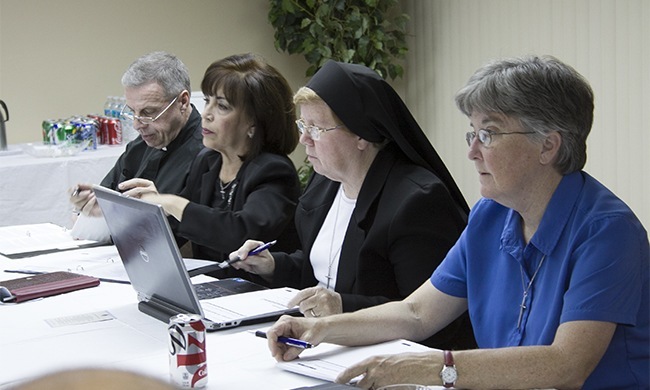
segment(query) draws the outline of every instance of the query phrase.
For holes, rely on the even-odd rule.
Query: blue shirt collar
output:
[[[584,183],[584,178],[581,171],[577,171],[564,176],[560,182],[549,202],[542,218],[540,225],[531,240],[531,244],[546,255],[550,254],[557,244],[566,225],[583,187]],[[506,218],[501,238],[502,249],[517,258],[521,257],[521,252],[524,248],[523,237],[521,231],[521,216],[515,211],[510,209]]]

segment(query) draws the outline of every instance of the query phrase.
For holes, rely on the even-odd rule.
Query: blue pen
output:
[[[278,240],[274,240],[263,244],[252,250],[248,253],[248,256],[253,256],[258,254],[274,245],[277,241]],[[223,269],[228,267],[232,264],[242,260],[241,257],[238,256],[233,259],[230,259],[226,261],[219,264],[219,267]]]
[[[278,337],[278,342],[285,344],[289,346],[305,349],[313,348],[313,344],[302,340],[281,336]],[[266,333],[259,330],[255,332],[256,337],[267,338]]]

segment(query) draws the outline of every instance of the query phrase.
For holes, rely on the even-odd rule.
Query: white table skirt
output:
[[[111,146],[101,145],[97,150],[89,151],[84,151],[75,156],[69,157],[35,157],[22,153],[0,156],[0,226],[50,222],[67,228],[72,228],[72,207],[68,200],[69,198],[68,190],[78,183],[99,183],[114,164],[124,150],[125,145]]]

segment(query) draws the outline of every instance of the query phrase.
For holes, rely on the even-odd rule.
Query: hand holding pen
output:
[[[285,344],[289,346],[298,348],[302,349],[306,349],[313,348],[314,345],[306,341],[301,340],[289,337],[279,336],[277,340],[279,342]],[[255,336],[263,338],[268,338],[265,332],[259,330],[255,332]]]
[[[70,197],[69,199],[73,206],[73,212],[78,213],[83,213],[84,215],[97,216],[101,216],[101,211],[92,190],[92,186],[87,184],[79,184],[71,190]]]
[[[272,246],[278,241],[274,240],[269,242],[262,244],[253,249],[254,250],[249,251],[247,256],[254,256],[259,254],[265,250],[269,249]],[[242,260],[242,257],[238,255],[232,256],[232,253],[230,259],[219,264],[219,267],[223,269],[228,267],[235,263],[236,263]]]

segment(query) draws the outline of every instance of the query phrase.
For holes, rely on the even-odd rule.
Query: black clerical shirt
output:
[[[152,180],[160,193],[179,194],[183,188],[192,162],[199,151],[203,149],[201,130],[201,117],[194,106],[192,112],[186,124],[177,136],[166,148],[158,149],[150,147],[139,137],[129,143],[125,151],[119,158],[115,165],[102,181],[100,185],[116,190],[119,183],[132,178],[141,178]]]

